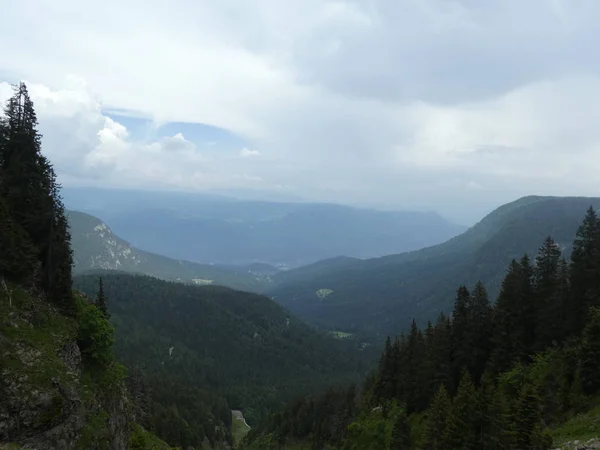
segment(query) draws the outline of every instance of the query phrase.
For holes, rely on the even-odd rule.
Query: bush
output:
[[[77,297],[78,318],[77,316],[79,326],[77,340],[81,352],[84,365],[107,365],[113,360],[112,347],[115,341],[114,336],[114,330],[105,316],[95,305],[85,300]]]

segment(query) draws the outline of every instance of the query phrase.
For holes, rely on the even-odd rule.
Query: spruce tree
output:
[[[426,437],[426,450],[446,450],[451,448],[446,440],[447,435],[446,430],[451,406],[449,397],[445,387],[441,385],[436,394],[431,404],[428,414]]]
[[[517,448],[525,450],[546,450],[550,448],[551,442],[546,434],[541,431],[544,429],[542,422],[541,407],[541,402],[537,387],[529,383],[525,383],[521,391],[520,395],[515,419]]]
[[[467,367],[474,382],[479,383],[480,379],[483,374],[491,353],[491,334],[493,326],[492,319],[492,308],[485,287],[481,281],[476,284],[472,293],[471,308],[468,314],[468,328],[466,334],[466,339],[471,349],[470,353],[467,360]]]
[[[32,280],[36,265],[36,250],[30,242],[28,236],[10,215],[4,200],[0,197],[0,278],[26,285],[29,285]]]
[[[580,352],[580,371],[581,385],[584,393],[591,395],[596,394],[600,389],[600,308],[596,307],[590,309],[589,319],[582,333],[582,340]]]
[[[533,296],[532,280],[533,270],[526,255],[518,262],[514,260],[510,264],[506,275],[503,281],[500,293],[494,311],[494,332],[492,337],[493,351],[489,367],[494,374],[498,374],[509,369],[516,362],[524,362],[528,360],[534,344],[535,334],[536,311]]]
[[[428,401],[427,394],[427,381],[425,378],[425,341],[422,333],[418,328],[415,320],[413,320],[407,344],[406,369],[406,402],[407,412],[410,413],[417,411],[421,411],[427,408]]]
[[[465,369],[462,375],[456,396],[454,397],[447,422],[445,442],[447,443],[449,449],[479,450],[479,445],[477,435],[477,426],[479,422],[478,414],[478,407],[475,387],[467,370]]]
[[[458,288],[452,315],[452,334],[451,338],[452,346],[452,365],[453,383],[451,392],[455,392],[458,385],[463,368],[467,366],[470,356],[471,348],[467,337],[469,325],[469,311],[471,308],[471,295],[466,286],[463,285]]]
[[[411,450],[410,429],[405,412],[400,412],[397,416],[394,422],[392,430],[390,443],[389,450]]]
[[[7,101],[4,112],[5,116],[1,127],[0,140],[0,195],[5,201],[9,214],[17,225],[23,229],[32,245],[36,249],[40,270],[36,282],[53,302],[69,313],[74,313],[74,303],[71,290],[71,278],[72,256],[67,222],[63,205],[59,195],[59,188],[53,168],[46,158],[41,154],[41,137],[37,130],[37,118],[25,84],[21,82],[15,89],[14,95]]]
[[[534,292],[537,314],[535,351],[541,351],[554,341],[558,342],[562,341],[564,318],[562,317],[563,299],[565,288],[565,280],[562,273],[563,268],[560,249],[551,237],[548,236],[538,253],[534,270]]]
[[[427,353],[426,357],[427,365],[426,377],[429,382],[427,388],[428,394],[428,398],[432,399],[438,387],[442,384],[449,390],[452,384],[452,354],[451,331],[451,324],[448,318],[442,313],[439,317],[433,329],[430,339],[427,346]]]
[[[589,307],[594,306],[600,306],[600,221],[594,209],[590,206],[582,224],[579,228],[573,246],[571,257],[570,275],[571,297],[567,327],[567,336],[579,333],[584,325]]]
[[[101,277],[99,279],[99,284],[98,293],[95,302],[96,305],[104,315],[108,319],[110,319],[110,314],[108,310],[108,303],[104,291],[103,281]]]

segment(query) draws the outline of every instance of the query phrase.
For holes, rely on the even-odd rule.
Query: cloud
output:
[[[240,156],[243,157],[249,157],[260,156],[261,153],[257,150],[253,149],[243,148],[240,152]]]
[[[157,184],[189,189],[260,184],[266,189],[284,185],[296,195],[324,200],[392,204],[396,206],[434,208],[468,222],[499,203],[530,193],[597,195],[595,169],[600,163],[600,97],[600,61],[594,57],[600,10],[594,2],[557,0],[488,0],[357,1],[353,0],[260,0],[251,4],[238,0],[219,2],[176,0],[168,5],[151,2],[106,0],[100,9],[72,0],[24,0],[5,10],[4,25],[0,30],[0,81],[29,80],[39,113],[45,146],[63,177],[135,185]],[[197,123],[223,128],[247,144],[246,152],[194,140],[187,132],[142,140],[118,120],[107,117],[108,110],[158,123]],[[260,158],[239,158],[255,151],[260,148]],[[6,96],[7,86],[0,84],[0,96]],[[482,185],[486,189],[469,189],[470,183]]]

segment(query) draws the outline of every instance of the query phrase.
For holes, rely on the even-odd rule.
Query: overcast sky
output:
[[[52,159],[63,184],[188,190],[250,190],[336,202],[434,210],[467,225],[498,205],[527,194],[600,196],[600,3],[596,0],[252,0],[140,0],[89,2],[70,0],[0,0],[0,100],[10,95],[10,84],[23,78],[28,84],[39,115],[45,153]]]

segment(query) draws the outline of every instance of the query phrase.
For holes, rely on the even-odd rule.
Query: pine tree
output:
[[[482,282],[478,282],[473,290],[471,302],[471,308],[468,314],[468,321],[469,325],[466,334],[466,340],[471,348],[471,352],[467,360],[467,367],[475,383],[479,383],[480,379],[483,374],[491,353],[492,348],[491,343],[491,333],[493,325],[492,320],[492,309],[486,289]]]
[[[540,431],[542,429],[541,422],[541,404],[539,395],[536,386],[526,383],[522,388],[515,418],[517,445],[519,449],[528,450],[543,450],[550,447],[543,447],[543,441],[547,441]]]
[[[133,368],[130,376],[127,381],[127,385],[132,402],[134,419],[140,425],[145,426],[148,418],[151,412],[151,408],[150,389],[148,385],[144,371],[141,365],[137,364]]]
[[[571,297],[567,327],[567,335],[572,335],[580,332],[584,325],[589,307],[594,306],[600,306],[600,221],[594,209],[590,206],[582,224],[579,228],[573,246],[573,251],[571,257],[570,275]]]
[[[4,112],[6,116],[2,123],[0,137],[0,195],[5,201],[9,214],[17,225],[23,229],[32,245],[37,251],[38,262],[41,269],[36,282],[52,301],[68,313],[74,313],[74,303],[71,290],[72,279],[71,275],[72,259],[68,226],[63,205],[59,195],[59,188],[53,168],[46,158],[41,154],[41,137],[37,130],[37,119],[33,105],[24,83],[20,83],[15,89],[15,93],[7,102]]]
[[[385,400],[393,398],[395,391],[395,379],[394,366],[392,342],[389,336],[386,338],[384,350],[380,358],[378,371],[378,375],[376,383],[376,396],[377,400]]]
[[[493,389],[491,396],[491,401],[487,410],[486,419],[487,431],[481,440],[482,444],[482,449],[487,450],[505,450],[515,448],[516,438],[516,433],[511,422],[511,413],[509,403],[504,394],[500,389]]]
[[[407,383],[406,390],[406,402],[407,412],[410,413],[417,411],[421,411],[427,408],[428,399],[427,396],[427,381],[425,378],[425,341],[421,332],[418,328],[415,320],[413,320],[407,344],[406,369],[406,379]]]
[[[6,280],[28,285],[32,280],[36,265],[36,252],[27,235],[21,228],[11,217],[4,201],[0,197],[0,278],[5,278]]]
[[[394,422],[392,430],[390,443],[389,450],[411,450],[410,429],[405,412],[399,413]]]
[[[446,450],[451,448],[446,440],[447,433],[446,432],[447,424],[451,406],[449,397],[445,387],[441,385],[434,398],[428,413],[426,440],[426,450]]]
[[[501,290],[494,311],[494,332],[492,338],[493,351],[489,366],[494,374],[498,374],[509,369],[516,362],[526,362],[534,346],[536,314],[535,304],[533,298],[532,279],[533,271],[528,258],[524,257],[520,262],[513,260],[510,265],[502,284]]]
[[[449,448],[455,449],[472,450],[478,450],[477,427],[479,421],[478,414],[478,407],[475,387],[466,368],[463,372],[456,396],[454,397],[450,411],[445,432],[446,436],[445,441]]]
[[[108,319],[110,319],[110,314],[108,310],[108,304],[107,299],[104,292],[103,281],[101,277],[99,279],[99,287],[97,296],[95,302],[96,305],[104,315]]]
[[[458,288],[452,315],[452,334],[451,338],[452,348],[452,365],[453,383],[451,392],[455,392],[458,385],[463,368],[467,366],[470,356],[471,349],[470,344],[467,339],[467,335],[469,326],[469,311],[471,308],[471,295],[466,286],[463,285]]]
[[[534,270],[534,294],[537,312],[536,335],[536,343],[534,347],[536,351],[540,351],[552,344],[553,340],[561,343],[563,336],[564,317],[562,317],[563,302],[566,286],[563,272],[564,268],[561,251],[552,238],[548,236],[538,253]]]
[[[442,313],[439,317],[432,331],[427,347],[426,362],[427,360],[426,378],[429,382],[427,388],[428,394],[428,398],[432,399],[435,394],[437,388],[442,384],[449,390],[452,384],[452,355],[451,332],[451,325],[449,319]]]
[[[584,393],[589,395],[596,394],[600,389],[600,308],[596,307],[590,309],[589,320],[582,333],[582,340],[580,352],[580,369],[581,385]]]

